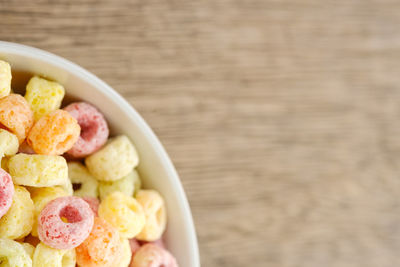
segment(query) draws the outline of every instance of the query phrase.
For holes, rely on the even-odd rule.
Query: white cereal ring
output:
[[[2,266],[17,267],[32,267],[32,260],[24,248],[24,246],[17,242],[13,240],[4,238],[0,238],[0,257],[2,260]]]
[[[36,237],[38,236],[37,227],[37,219],[40,214],[42,210],[50,201],[59,197],[68,196],[69,194],[59,187],[44,187],[42,188],[35,188],[32,192],[31,197],[32,195],[32,200],[34,204],[35,210],[34,219],[34,223],[33,223],[31,235]]]
[[[109,194],[115,191],[119,191],[123,193],[128,196],[134,196],[135,192],[139,190],[141,186],[141,182],[137,171],[133,169],[130,173],[121,179],[111,182],[99,182],[99,195],[101,200],[102,200]]]
[[[68,172],[69,178],[72,183],[74,187],[74,195],[77,196],[84,197],[84,196],[97,198],[98,194],[98,181],[92,176],[84,165],[79,162],[68,162]]]
[[[11,88],[11,81],[12,77],[10,64],[7,62],[0,60],[0,98],[1,98],[10,94]]]
[[[113,181],[118,180],[129,174],[138,164],[139,160],[137,152],[135,148],[127,136],[122,135],[111,139],[99,150],[93,154],[87,157],[85,161],[87,167],[92,174],[95,178],[101,181]]]
[[[50,112],[60,108],[65,92],[64,88],[61,84],[44,79],[37,76],[31,78],[26,87],[26,91],[25,98],[29,104],[31,108],[34,113],[35,122],[43,116],[49,114]]]
[[[66,185],[68,182],[68,169],[66,160],[61,156],[37,155],[30,155],[20,153],[11,157],[8,164],[9,171],[15,184],[36,187],[47,187],[59,185]]]
[[[0,237],[4,238],[17,239],[27,236],[31,232],[34,218],[34,207],[32,199],[30,198],[30,194],[24,187],[20,186],[15,186],[13,199],[13,203],[8,211],[0,220]]]
[[[140,190],[136,196],[136,200],[140,203],[143,208],[146,219],[146,222],[142,231],[135,237],[139,240],[148,241],[154,241],[160,238],[164,231],[166,226],[167,219],[166,212],[165,203],[161,195],[157,191],[153,190]]]
[[[120,192],[116,191],[108,195],[100,204],[98,212],[99,216],[105,220],[118,230],[122,238],[132,238],[142,231],[145,224],[145,215],[143,209],[139,203],[132,197],[127,196]]]
[[[65,250],[57,249],[52,248],[41,242],[37,246],[33,258],[33,267],[45,267],[49,266],[54,267],[75,267],[76,263],[76,255],[74,249]]]

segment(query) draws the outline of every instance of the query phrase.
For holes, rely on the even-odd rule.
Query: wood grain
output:
[[[388,267],[399,266],[400,234],[400,61],[399,2],[387,0],[328,0],[200,0],[196,1],[172,0],[70,0],[56,1],[0,0],[0,39],[31,45],[53,52],[74,61],[98,75],[128,99],[155,130],[175,163],[189,198],[197,228],[203,266],[346,267]]]

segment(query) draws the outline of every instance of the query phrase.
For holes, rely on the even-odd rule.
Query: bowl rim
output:
[[[176,170],[172,162],[165,149],[150,127],[132,105],[127,102],[121,95],[105,82],[89,71],[78,65],[62,57],[38,48],[11,42],[4,41],[0,41],[0,52],[15,54],[47,62],[60,68],[67,70],[81,79],[91,84],[107,96],[120,103],[121,107],[128,116],[132,118],[143,131],[160,159],[162,164],[167,172],[173,186],[176,190],[186,222],[185,223],[190,241],[193,263],[196,264],[192,267],[200,267],[200,258],[197,238],[194,223],[188,201]]]

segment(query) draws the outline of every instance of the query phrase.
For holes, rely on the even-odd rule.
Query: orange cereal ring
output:
[[[76,247],[76,259],[79,266],[92,267],[109,267],[114,266],[115,262],[117,262],[121,255],[122,254],[120,242],[120,237],[118,231],[115,229],[108,223],[104,220],[98,217],[95,217],[93,227],[89,237],[87,237],[83,243]]]
[[[30,107],[25,98],[20,95],[16,94],[11,94],[7,96],[0,99],[0,120],[1,128],[5,128],[16,135],[20,144],[25,139],[33,123],[33,113]]]
[[[80,127],[75,118],[74,118],[67,112],[63,110],[56,110],[42,117],[36,122],[29,133],[27,140],[28,145],[32,147],[35,152],[39,154],[50,155],[60,155],[69,150],[74,144],[77,141],[80,134]]]

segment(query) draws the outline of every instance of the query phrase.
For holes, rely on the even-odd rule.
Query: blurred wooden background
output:
[[[391,0],[153,0],[70,0],[56,1],[0,0],[0,39],[35,46],[68,58],[98,75],[128,99],[153,128],[166,147],[180,174],[191,205],[199,237],[202,266],[213,267],[271,266],[276,267],[355,267],[400,267],[400,77],[400,2]]]

